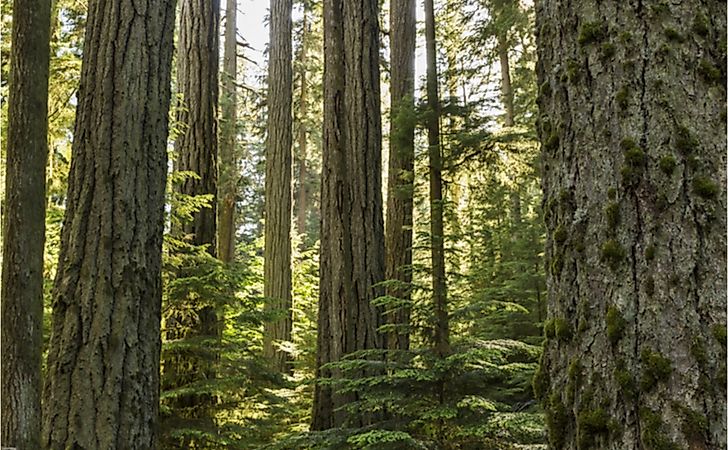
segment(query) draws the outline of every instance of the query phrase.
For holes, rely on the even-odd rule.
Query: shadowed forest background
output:
[[[726,6],[724,2],[642,0],[621,2],[498,0],[271,0],[265,19],[269,35],[264,41],[242,16],[258,14],[267,2],[235,0],[3,0],[1,85],[3,150],[2,445],[23,449],[547,449],[718,449],[726,446]]]

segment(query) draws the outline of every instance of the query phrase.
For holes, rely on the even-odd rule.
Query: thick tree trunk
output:
[[[290,370],[288,354],[277,347],[280,341],[291,341],[292,319],[291,240],[290,242],[292,203],[291,187],[292,139],[292,69],[291,0],[271,0],[270,45],[268,88],[268,133],[266,151],[265,245],[264,280],[264,293],[266,300],[266,310],[280,316],[265,323],[264,344],[264,353],[275,369],[282,372]]]
[[[726,447],[726,238],[725,3],[691,0],[678,3],[642,2],[553,1],[537,3],[537,27],[540,124],[544,169],[544,208],[547,225],[548,303],[547,340],[540,372],[534,381],[537,395],[545,402],[552,448],[649,449],[717,449]]]
[[[1,431],[3,447],[16,447],[21,450],[40,448],[41,416],[40,412],[42,323],[43,307],[43,253],[45,234],[45,172],[48,149],[47,142],[47,113],[50,46],[50,2],[46,0],[16,1],[13,8],[10,99],[8,106],[8,127],[2,259],[2,370],[0,374],[2,381]]]
[[[308,4],[304,1],[304,7],[302,25],[301,47],[299,56],[300,76],[300,96],[298,134],[299,160],[298,187],[296,211],[297,230],[299,234],[306,234],[307,210],[307,188],[306,183],[307,175],[307,117],[308,111],[307,60],[307,43],[309,31],[309,27],[307,13]]]
[[[414,85],[415,74],[414,65],[416,30],[416,2],[412,0],[393,0],[390,13],[391,37],[391,128],[388,180],[387,214],[385,244],[386,252],[386,279],[398,282],[387,289],[387,295],[407,301],[411,298],[412,231],[413,219],[414,145],[415,122],[414,111]],[[401,325],[405,328],[392,333],[387,339],[389,348],[405,350],[409,349],[409,336],[410,308],[406,306],[389,315],[388,322]]]
[[[54,291],[52,331],[44,390],[43,443],[47,448],[115,448],[146,449],[155,447],[159,392],[161,281],[161,253],[167,158],[168,115],[175,1],[162,1],[140,4],[127,0],[89,3],[83,65],[79,92],[67,204],[62,235],[61,250]]]
[[[340,372],[321,369],[322,364],[338,361],[345,355],[363,349],[382,348],[383,338],[376,332],[381,323],[381,312],[370,303],[382,294],[382,289],[374,285],[384,280],[384,238],[381,187],[381,115],[380,110],[378,0],[356,1],[326,0],[324,4],[324,106],[321,249],[318,349],[317,356],[317,377],[341,377]],[[340,408],[357,398],[356,394],[337,394],[329,386],[317,385],[314,400],[312,428],[318,430],[346,425],[357,426],[367,423],[369,419],[360,414],[352,414]]]
[[[441,356],[449,353],[449,320],[447,308],[447,294],[444,247],[443,208],[442,183],[442,160],[440,144],[440,112],[436,58],[435,22],[433,0],[425,0],[426,42],[427,64],[427,84],[428,114],[427,118],[430,190],[432,270],[433,298],[435,317],[435,350]]]
[[[177,64],[177,89],[181,95],[182,107],[178,108],[177,120],[182,129],[175,143],[177,157],[175,170],[195,172],[200,178],[186,178],[179,188],[181,194],[192,196],[212,195],[210,205],[194,213],[191,221],[184,224],[179,232],[194,246],[205,246],[211,255],[216,255],[217,156],[218,140],[217,134],[219,27],[219,0],[182,0],[180,11]],[[215,306],[195,306],[195,315],[172,309],[165,319],[165,336],[167,340],[196,338],[214,340],[219,338],[221,329]],[[164,362],[165,380],[171,380],[172,385],[164,388],[180,387],[215,377],[214,361],[208,356],[187,352],[168,356]],[[209,409],[214,400],[210,394],[185,394],[170,400],[171,404],[183,418],[212,422]],[[184,272],[177,275],[184,277]]]
[[[221,101],[220,141],[219,156],[219,173],[218,256],[222,262],[230,263],[234,261],[236,240],[235,205],[237,193],[237,154],[236,145],[237,95],[236,86],[237,64],[237,39],[236,34],[237,0],[226,0],[225,33],[222,82],[222,88],[224,95]]]

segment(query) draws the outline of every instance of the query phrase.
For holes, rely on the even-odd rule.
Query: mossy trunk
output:
[[[43,330],[43,253],[45,233],[45,174],[48,149],[47,140],[48,123],[47,118],[51,6],[48,0],[15,0],[13,8],[10,99],[8,104],[7,155],[3,212],[2,255],[2,387],[1,426],[2,446],[23,449],[40,448],[41,413],[41,346]]]
[[[320,291],[318,325],[317,378],[325,377],[342,378],[340,371],[321,368],[325,364],[338,361],[345,355],[359,350],[382,348],[383,340],[376,330],[382,323],[381,311],[370,302],[383,294],[383,289],[374,286],[384,280],[384,238],[381,185],[381,131],[379,57],[378,0],[351,1],[325,0],[324,5],[324,109],[322,189]],[[358,399],[356,393],[339,394],[326,385],[317,384],[315,392],[312,429],[319,430],[347,425],[356,427],[367,423],[369,419],[363,414],[348,412],[343,406]],[[347,372],[347,376],[355,376],[354,372]]]
[[[52,328],[43,396],[43,448],[116,448],[143,449],[156,448],[159,383],[161,291],[161,258],[167,159],[168,122],[175,1],[141,3],[130,0],[112,2],[89,2],[68,192],[54,292]]]
[[[624,2],[554,1],[537,3],[537,24],[540,130],[543,153],[544,212],[547,226],[548,316],[544,357],[534,385],[546,408],[552,449],[717,449],[726,447],[726,200],[725,79],[726,3],[691,0],[678,3],[655,1]]]

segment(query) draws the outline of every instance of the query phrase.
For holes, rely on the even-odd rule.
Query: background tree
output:
[[[236,208],[238,171],[237,154],[237,52],[238,48],[237,33],[237,0],[226,0],[225,18],[223,66],[221,85],[224,95],[220,102],[221,109],[220,130],[219,161],[219,188],[218,197],[219,201],[218,218],[218,256],[223,261],[229,263],[234,261],[236,237]]]
[[[41,355],[43,303],[43,251],[45,235],[45,172],[48,149],[47,138],[48,82],[50,50],[50,2],[40,0],[28,2],[15,1],[12,28],[11,81],[8,115],[8,128],[2,250],[2,408],[1,434],[3,447],[40,448]]]
[[[546,409],[551,445],[555,448],[635,449],[640,448],[721,448],[726,445],[725,398],[726,323],[725,68],[726,3],[690,1],[668,5],[655,1],[636,4],[551,1],[536,4],[540,123],[544,170],[544,212],[548,229],[547,250],[549,317],[543,361],[534,386]]]
[[[416,3],[412,0],[393,0],[390,12],[391,70],[391,109],[387,212],[385,245],[386,251],[386,277],[391,283],[387,290],[387,295],[405,301],[389,317],[389,322],[400,326],[388,339],[389,349],[409,349],[409,332],[410,306],[405,303],[411,299],[412,231],[414,164],[415,111],[414,107],[416,19]]]
[[[93,3],[90,8],[78,102],[67,208],[54,294],[53,325],[44,390],[43,446],[56,448],[79,447],[115,447],[120,441],[132,448],[147,448],[155,445],[159,384],[159,324],[161,293],[160,271],[163,222],[164,189],[167,167],[166,148],[174,6],[172,0],[147,4],[147,13],[140,19],[129,1],[117,4]],[[118,48],[117,42],[127,42],[126,46]]]
[[[292,204],[291,191],[292,135],[292,43],[291,0],[271,0],[270,43],[268,89],[268,133],[266,147],[265,255],[264,294],[267,300],[266,309],[274,315],[273,319],[266,322],[264,352],[278,370],[287,371],[288,354],[279,347],[283,341],[291,341],[291,309],[292,305],[291,282],[291,220]]]
[[[360,350],[382,348],[382,340],[377,330],[381,322],[380,312],[371,302],[383,292],[376,284],[384,280],[384,239],[381,186],[381,128],[379,70],[378,2],[374,0],[358,2],[344,2],[340,0],[325,0],[324,5],[324,149],[322,174],[320,288],[318,326],[317,379],[342,377],[341,371],[328,369],[325,364],[338,361],[346,355]],[[312,429],[321,430],[345,425],[356,426],[366,422],[367,418],[353,410],[348,410],[344,407],[357,399],[356,392],[339,393],[328,384],[319,383],[315,389]]]
[[[175,171],[188,174],[178,186],[178,193],[187,196],[205,196],[209,202],[191,214],[190,220],[181,223],[172,230],[176,237],[193,246],[203,246],[213,258],[217,250],[216,232],[217,160],[218,138],[217,132],[219,27],[220,7],[219,0],[182,0],[180,10],[177,61],[177,89],[180,95],[180,103],[176,109],[178,133],[175,143]],[[165,312],[163,325],[166,341],[179,340],[196,343],[207,348],[207,352],[186,351],[184,347],[165,352],[163,382],[163,389],[190,387],[215,378],[215,365],[221,330],[218,312],[219,305],[209,296],[196,296],[183,294]],[[214,402],[214,395],[209,391],[188,389],[188,393],[182,393],[168,400],[168,405],[179,418],[210,427],[213,423],[210,410]],[[189,436],[179,439],[179,445],[185,447],[192,444]],[[195,271],[194,266],[179,271],[177,276],[181,278],[188,276],[187,270]]]

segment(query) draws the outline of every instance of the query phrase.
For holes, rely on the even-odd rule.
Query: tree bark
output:
[[[548,307],[547,338],[541,369],[534,381],[537,394],[545,403],[552,447],[568,449],[714,449],[726,447],[726,254],[725,51],[726,3],[692,0],[679,3],[641,2],[537,2],[537,26],[540,127],[543,155],[544,210],[547,226]]]
[[[291,341],[292,319],[291,243],[290,239],[291,229],[292,196],[291,191],[292,135],[292,43],[291,0],[270,0],[270,47],[268,89],[268,134],[266,150],[265,250],[264,275],[264,293],[266,300],[266,311],[279,315],[276,319],[266,322],[264,336],[264,353],[277,371],[286,372],[290,371],[289,354],[278,348],[280,341]]]
[[[298,126],[299,162],[298,185],[297,201],[296,210],[297,230],[299,234],[306,234],[307,208],[307,137],[308,92],[307,79],[307,46],[308,34],[310,33],[307,14],[308,10],[308,3],[304,2],[302,25],[301,47],[299,57],[301,87],[300,88],[299,122]]]
[[[227,0],[225,15],[225,36],[223,62],[222,87],[224,96],[221,102],[220,140],[219,153],[219,214],[218,218],[219,230],[218,255],[221,261],[228,263],[233,262],[235,255],[236,233],[235,208],[237,193],[237,179],[238,173],[236,140],[237,100],[236,82],[237,70],[237,41],[236,32],[237,0]]]
[[[386,278],[397,282],[387,289],[387,295],[407,301],[411,300],[412,260],[413,193],[414,171],[414,134],[415,130],[414,105],[415,67],[414,63],[416,32],[416,2],[412,0],[392,0],[390,15],[391,33],[391,128],[388,180],[387,214],[385,244],[386,252]],[[405,328],[389,334],[387,341],[389,349],[409,350],[409,337],[410,307],[404,306],[388,316],[389,323],[401,325]]]
[[[16,447],[21,450],[40,448],[41,414],[41,350],[43,323],[43,254],[45,234],[45,172],[48,149],[47,140],[47,115],[50,48],[50,2],[46,0],[16,1],[13,6],[12,38],[8,116],[8,128],[3,227],[2,272],[2,390],[1,425],[2,447]]]
[[[324,106],[320,288],[318,325],[317,378],[328,377],[339,378],[343,375],[336,371],[322,369],[322,365],[340,360],[344,355],[360,350],[382,348],[383,340],[376,330],[381,325],[381,312],[370,303],[384,292],[374,285],[384,280],[384,237],[381,186],[381,119],[380,106],[378,0],[355,1],[324,0]],[[370,418],[347,412],[342,407],[358,398],[356,394],[339,394],[329,387],[317,384],[315,391],[312,428],[318,430],[342,426],[360,426],[369,422]]]
[[[505,109],[504,124],[505,127],[512,127],[515,125],[514,116],[514,97],[511,83],[509,55],[508,54],[509,47],[506,32],[498,35],[498,42],[497,42],[499,61],[501,73],[501,95],[503,103]]]
[[[182,224],[182,230],[172,230],[195,246],[205,246],[210,255],[216,256],[217,182],[217,160],[218,138],[217,132],[219,27],[219,0],[181,0],[177,61],[177,87],[182,103],[177,112],[177,121],[182,129],[175,143],[177,157],[175,170],[194,172],[199,178],[186,178],[178,189],[180,193],[189,196],[212,195],[210,205],[194,213],[190,222]],[[194,306],[195,315],[172,309],[165,318],[165,336],[167,340],[197,338],[214,340],[219,338],[221,331],[216,308],[209,305]],[[200,381],[215,379],[214,361],[208,356],[188,352],[168,356],[164,362],[165,378],[165,389],[177,388]],[[215,399],[208,393],[191,393],[181,395],[169,401],[172,407],[180,417],[211,423],[212,419],[210,409]],[[187,275],[183,272],[176,275],[183,277]],[[193,304],[195,299],[186,299]]]
[[[435,350],[439,355],[444,356],[449,352],[449,320],[447,308],[447,293],[444,250],[443,208],[442,183],[442,160],[440,142],[440,110],[438,90],[436,51],[435,22],[433,0],[425,0],[426,42],[427,72],[427,104],[428,108],[427,121],[430,188],[431,234],[433,299],[435,316]]]
[[[43,448],[115,448],[146,449],[155,447],[159,392],[161,280],[161,253],[166,172],[171,57],[173,48],[174,0],[143,3],[122,0],[114,2],[90,2],[80,85],[66,211],[53,298],[53,321],[44,392]]]

